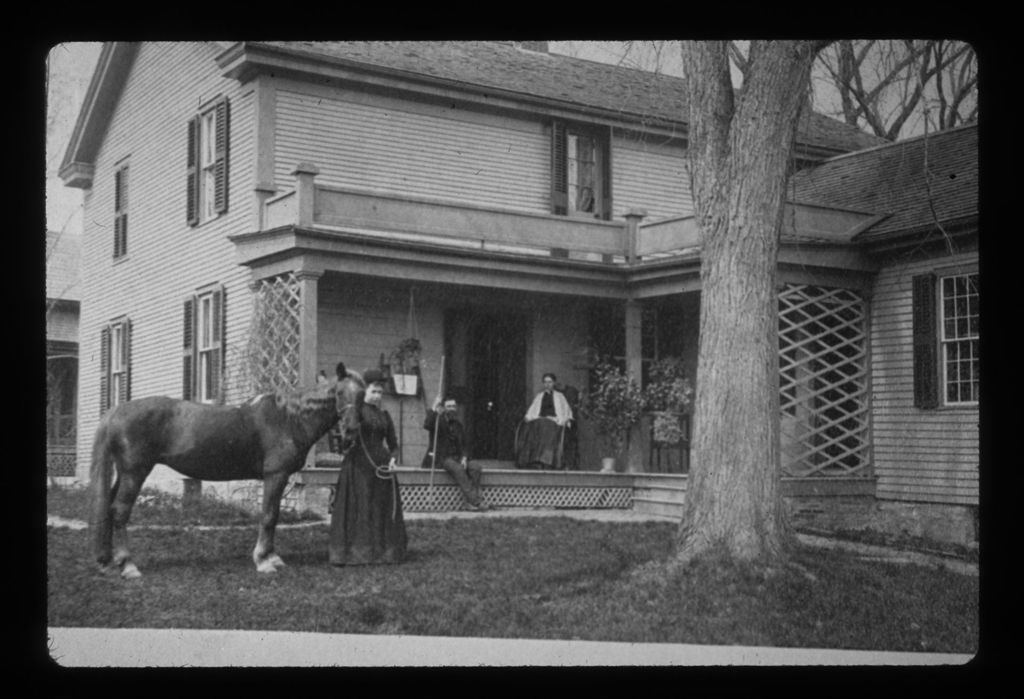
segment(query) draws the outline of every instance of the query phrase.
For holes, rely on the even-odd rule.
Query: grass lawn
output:
[[[327,524],[278,530],[278,549],[290,566],[273,576],[258,576],[250,558],[256,526],[212,530],[136,528],[131,534],[133,552],[144,578],[131,582],[99,571],[90,559],[87,530],[48,529],[49,626],[70,626],[287,630],[351,633],[715,644],[971,653],[976,650],[978,631],[978,578],[942,570],[862,560],[848,553],[807,548],[793,552],[793,565],[772,574],[721,560],[705,560],[671,576],[660,565],[671,549],[675,526],[670,523],[619,523],[579,521],[566,518],[501,518],[484,515],[474,519],[408,521],[410,558],[402,565],[334,568],[327,563]]]

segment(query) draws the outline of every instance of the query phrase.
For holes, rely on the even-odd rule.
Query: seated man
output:
[[[562,468],[560,454],[562,430],[573,418],[572,410],[564,394],[555,389],[556,378],[554,374],[548,373],[543,376],[543,390],[536,395],[524,418],[525,424],[522,440],[516,456],[518,468]]]
[[[423,427],[429,434],[428,450],[422,461],[422,468],[430,468],[434,465],[443,468],[453,479],[459,487],[472,510],[479,511],[490,509],[480,496],[481,466],[468,460],[464,426],[456,418],[457,402],[453,397],[444,398],[443,404],[439,395],[434,403],[433,408],[427,412]]]

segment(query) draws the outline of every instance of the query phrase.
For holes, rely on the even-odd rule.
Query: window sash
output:
[[[939,335],[942,352],[942,382],[945,405],[977,404],[979,397],[979,371],[980,327],[978,274],[962,274],[940,278],[939,309]]]

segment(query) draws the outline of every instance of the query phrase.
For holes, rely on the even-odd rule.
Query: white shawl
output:
[[[569,421],[573,419],[573,413],[564,394],[556,390],[552,390],[555,411],[556,413],[555,420],[558,425],[564,425]],[[536,395],[525,416],[525,420],[530,421],[540,417],[541,402],[543,397],[543,391]]]

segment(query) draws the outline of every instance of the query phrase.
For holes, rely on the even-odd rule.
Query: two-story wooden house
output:
[[[510,464],[517,425],[544,372],[555,372],[563,383],[585,389],[594,351],[618,357],[637,378],[652,359],[676,355],[695,368],[700,254],[687,177],[684,91],[678,79],[546,53],[541,46],[499,42],[244,42],[108,44],[103,51],[60,173],[67,184],[86,190],[82,254],[82,343],[79,454],[86,454],[101,411],[132,396],[165,394],[203,401],[241,402],[258,386],[309,384],[340,361],[358,370],[386,363],[404,338],[417,337],[422,347],[419,378],[429,400],[442,383],[461,394],[475,455],[496,467]],[[811,494],[824,482],[844,484],[846,494],[872,498],[877,486],[872,454],[871,365],[874,317],[868,311],[886,243],[864,247],[888,208],[842,204],[823,195],[788,205],[779,265],[786,471]],[[844,124],[810,113],[800,123],[794,168],[834,165],[835,157],[884,143]],[[417,465],[426,445],[422,397],[391,395],[385,405],[397,419],[405,464]],[[614,477],[643,471],[648,462],[646,434],[642,430]],[[601,455],[585,420],[580,425],[580,469],[595,472]]]

